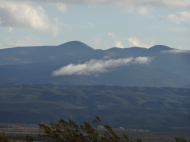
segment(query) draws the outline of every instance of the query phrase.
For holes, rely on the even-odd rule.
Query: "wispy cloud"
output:
[[[90,22],[87,23],[91,26],[92,26],[94,25]]]
[[[141,15],[145,15],[143,16],[147,15],[152,8],[153,7],[147,6],[129,6],[129,8],[128,6],[126,10],[125,8],[125,13],[136,13]]]
[[[149,57],[139,57],[135,58],[131,57],[129,58],[112,59],[106,60],[97,60],[93,59],[89,61],[82,64],[70,64],[66,66],[62,67],[61,68],[57,70],[52,73],[54,76],[67,75],[86,75],[95,74],[103,72],[108,72],[109,67],[110,68],[113,68],[121,66],[123,66],[131,64],[147,64],[151,62],[153,58]]]
[[[54,35],[56,35],[58,31],[58,27],[57,24],[54,25],[50,23],[48,16],[46,14],[45,10],[40,6],[34,6],[31,2],[17,1],[9,1],[1,0],[0,3],[0,27],[7,27],[12,30],[12,28],[22,28],[39,31],[46,32],[50,32]]]
[[[161,51],[161,53],[165,53],[174,54],[187,53],[189,53],[190,55],[190,51],[186,50],[174,49],[170,50],[165,50]]]
[[[182,11],[184,12],[178,12],[175,14],[171,14],[161,18],[162,21],[168,21],[173,22],[178,24],[182,23],[186,23],[190,24],[190,12],[186,11]]]
[[[154,43],[146,44],[141,42],[138,38],[134,37],[131,37],[127,39],[129,46],[130,47],[142,47],[149,48],[154,45],[152,44]]]
[[[111,36],[115,42],[115,46],[119,48],[124,48],[123,43],[122,45],[121,41],[119,41],[117,37],[116,37],[114,33],[110,32],[108,32],[108,36]]]
[[[53,7],[54,6],[60,11],[64,13],[66,12],[67,8],[65,4],[60,2],[58,3],[52,3]]]

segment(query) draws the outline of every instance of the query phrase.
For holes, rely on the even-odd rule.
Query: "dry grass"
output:
[[[38,134],[39,132],[39,127],[36,125],[27,125],[15,124],[17,125],[13,124],[0,124],[0,132],[4,132],[3,131],[8,134]]]

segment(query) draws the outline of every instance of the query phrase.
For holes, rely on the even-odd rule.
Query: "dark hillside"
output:
[[[91,121],[94,116],[99,116],[102,120],[102,124],[108,124],[114,127],[123,127],[129,129],[140,129],[158,131],[177,131],[190,132],[190,126],[190,89],[184,88],[170,88],[140,87],[108,86],[100,85],[84,87],[70,87],[46,85],[32,85],[11,84],[7,85],[0,85],[0,123],[25,123],[29,124],[33,123],[37,124],[41,122],[45,123],[54,122],[61,118],[67,119],[70,118],[78,123],[82,123],[84,121]]]

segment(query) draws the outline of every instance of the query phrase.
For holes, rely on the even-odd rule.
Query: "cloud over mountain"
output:
[[[99,73],[104,72],[108,72],[109,67],[110,68],[113,68],[121,66],[123,66],[131,64],[147,64],[151,62],[152,60],[152,58],[150,57],[139,57],[135,58],[131,57],[129,58],[112,59],[106,60],[97,60],[93,59],[82,64],[76,64],[78,65],[72,64],[70,64],[66,66],[62,67],[59,69],[53,72],[54,77],[55,76],[66,75],[72,75],[74,74],[79,75],[86,75]]]
[[[138,38],[134,37],[131,37],[127,39],[127,40],[129,47],[139,47],[150,48],[150,47],[154,45],[151,43],[147,44],[141,43],[141,42]]]
[[[176,54],[185,53],[189,53],[190,55],[190,51],[186,50],[174,49],[170,50],[165,50],[161,51],[161,53],[165,53]]]
[[[115,42],[115,47],[122,48],[124,48],[123,43],[122,45],[121,41],[119,41],[117,37],[116,37],[114,33],[110,32],[108,32],[108,36],[111,36]]]

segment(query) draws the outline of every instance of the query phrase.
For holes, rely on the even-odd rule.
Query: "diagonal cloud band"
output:
[[[185,53],[190,54],[190,51],[186,50],[174,49],[170,50],[165,50],[161,51],[161,53],[165,53],[174,54],[178,54]]]
[[[153,59],[152,57],[137,57],[135,58],[131,57],[129,58],[112,59],[106,60],[97,60],[93,59],[82,64],[70,64],[66,66],[59,68],[61,69],[56,70],[51,74],[55,76],[68,75],[87,75],[99,73],[104,72],[108,72],[108,69],[131,64],[146,64],[150,63]]]

